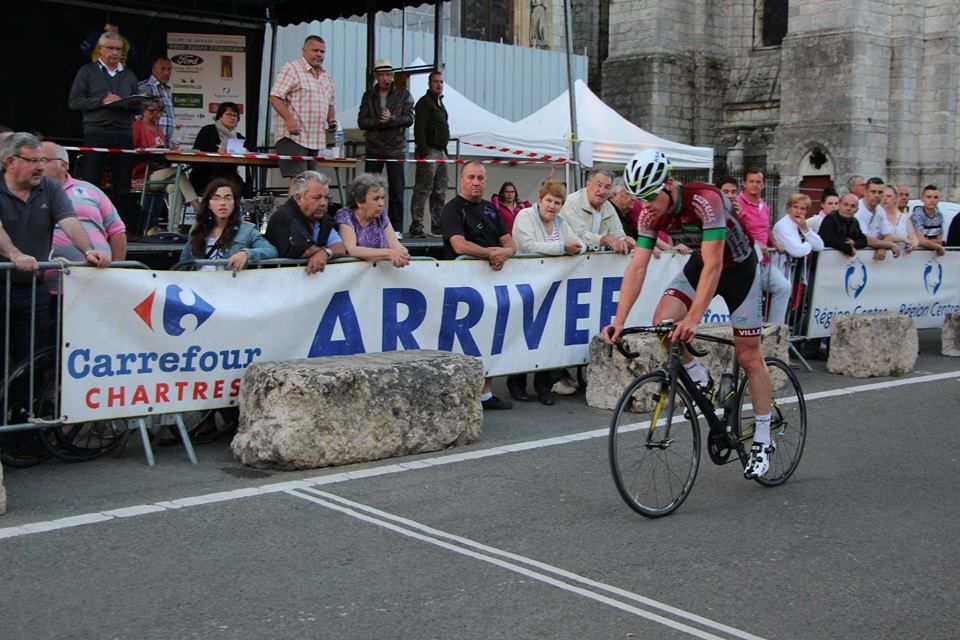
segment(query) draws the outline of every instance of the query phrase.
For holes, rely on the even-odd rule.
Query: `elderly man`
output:
[[[46,141],[41,144],[41,154],[49,160],[43,168],[43,174],[60,184],[70,200],[71,204],[93,247],[104,254],[112,261],[125,261],[127,250],[127,239],[125,226],[113,204],[101,189],[90,183],[73,178],[68,172],[69,162],[66,150],[54,143]],[[59,223],[54,230],[52,245],[54,258],[60,258],[70,262],[84,262],[84,256],[64,231]]]
[[[417,163],[415,183],[411,204],[411,214],[410,237],[422,237],[424,233],[422,220],[425,201],[429,198],[431,235],[440,235],[440,214],[446,196],[447,184],[446,150],[450,136],[447,110],[443,103],[444,76],[440,71],[433,71],[429,76],[429,86],[427,92],[416,102],[414,132],[416,158],[437,161]]]
[[[270,90],[269,101],[279,117],[274,120],[274,137],[277,153],[283,155],[316,156],[325,145],[326,141],[323,124],[325,120],[328,129],[335,130],[338,126],[335,117],[335,87],[331,76],[323,68],[326,47],[323,38],[311,34],[305,39],[301,58],[288,62],[281,67]],[[315,160],[282,160],[278,162],[282,176],[292,178],[307,170],[316,170]]]
[[[166,56],[158,56],[151,67],[151,74],[149,78],[139,83],[138,87],[141,94],[156,97],[161,101],[163,110],[158,123],[167,140],[169,148],[177,150],[180,144],[178,131],[181,126],[177,124],[172,99],[172,90],[169,84],[172,70],[171,60]]]
[[[133,149],[132,124],[137,104],[117,103],[124,98],[138,94],[139,90],[137,76],[120,62],[123,45],[120,35],[114,31],[106,31],[98,39],[100,58],[81,67],[76,75],[69,93],[68,108],[83,113],[84,146]],[[128,225],[135,223],[139,213],[134,207],[130,193],[133,156],[125,153],[112,153],[108,154],[85,152],[79,172],[82,179],[97,185],[109,158],[111,169],[114,201],[120,205],[121,213],[126,216]]]
[[[855,194],[860,200],[864,197],[866,190],[866,186],[867,182],[864,176],[858,174],[850,177],[847,182],[848,191]]]
[[[850,192],[841,197],[838,210],[826,216],[821,223],[818,234],[826,247],[836,249],[851,257],[856,254],[856,249],[867,247],[867,239],[860,228],[856,218],[856,213],[858,209],[858,199],[855,193]]]
[[[403,199],[405,186],[404,165],[399,162],[384,162],[384,160],[403,160],[407,155],[406,129],[412,125],[414,120],[414,104],[410,92],[394,84],[394,70],[389,60],[378,59],[374,68],[375,85],[364,93],[361,99],[358,116],[358,127],[364,131],[367,159],[364,171],[378,175],[386,165],[389,195],[388,213],[391,222],[399,238],[403,229]]]
[[[107,266],[110,262],[108,256],[93,247],[62,188],[53,180],[43,175],[43,167],[49,160],[42,153],[40,140],[31,134],[21,132],[13,135],[4,142],[0,157],[4,179],[0,181],[0,257],[14,265],[14,273],[5,272],[10,279],[10,309],[6,308],[6,296],[0,296],[0,336],[5,335],[5,323],[9,316],[11,349],[10,366],[29,356],[31,322],[35,332],[35,349],[47,345],[49,332],[49,296],[45,289],[36,289],[39,262],[49,259],[54,225],[58,222],[67,236],[76,245],[86,261],[97,266]]]
[[[589,251],[598,251],[605,245],[618,253],[626,254],[630,252],[631,246],[627,238],[614,205],[607,200],[613,183],[612,173],[604,170],[592,172],[585,187],[569,195],[560,214],[571,226],[580,240],[586,245]]]
[[[296,176],[291,183],[292,194],[287,200],[271,217],[264,236],[278,251],[280,258],[307,259],[306,272],[310,274],[323,271],[329,259],[344,257],[346,253],[345,247],[334,226],[333,220],[326,215],[329,202],[329,181],[326,176],[315,171],[307,170]]]
[[[465,255],[486,259],[494,271],[500,271],[508,259],[516,253],[514,242],[492,202],[483,199],[486,183],[486,169],[479,161],[470,161],[464,165],[461,173],[459,193],[442,208],[441,221],[447,259],[453,259],[460,255]],[[481,396],[481,402],[484,409],[489,410],[511,409],[513,404],[492,394],[492,380],[486,377]]]

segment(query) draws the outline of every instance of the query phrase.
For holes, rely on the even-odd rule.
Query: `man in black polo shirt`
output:
[[[38,262],[49,260],[54,226],[58,223],[73,243],[84,255],[87,262],[97,266],[109,266],[109,257],[95,249],[77,217],[67,195],[57,182],[43,175],[43,166],[49,160],[41,155],[40,139],[28,133],[16,133],[4,142],[0,155],[3,178],[0,182],[0,262],[12,262],[14,269],[0,272],[0,344],[4,341],[5,323],[10,318],[11,367],[29,355],[31,318],[34,308],[35,349],[47,345],[49,333],[49,293],[38,280]],[[8,277],[10,281],[10,310],[6,309],[6,287]]]
[[[307,170],[294,177],[291,183],[291,196],[270,218],[264,237],[277,248],[280,258],[308,259],[306,270],[309,275],[323,270],[328,260],[346,256],[345,246],[335,228],[332,219],[326,215],[329,202],[329,182],[326,176],[313,170]]]
[[[139,94],[137,75],[121,63],[124,42],[116,31],[105,31],[98,40],[100,55],[97,61],[84,65],[78,70],[69,93],[68,108],[83,113],[84,144],[88,146],[127,149],[133,148],[132,127],[135,109],[139,104],[122,102],[122,99]],[[130,194],[133,156],[125,153],[100,153],[84,152],[78,172],[79,177],[98,186],[108,158],[111,166],[113,197],[128,229],[138,229],[138,214]]]
[[[494,271],[501,270],[506,261],[515,254],[515,246],[493,204],[483,199],[486,183],[485,167],[478,161],[471,161],[464,165],[461,173],[459,194],[443,207],[441,214],[442,230],[447,260],[463,255],[486,259]],[[484,410],[511,409],[513,404],[492,395],[491,378],[486,378],[481,398]]]

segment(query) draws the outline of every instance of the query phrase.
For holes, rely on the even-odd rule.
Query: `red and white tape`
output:
[[[543,154],[505,147],[500,147],[493,145],[486,145],[465,141],[460,141],[463,144],[483,149],[497,151],[503,153],[507,153],[518,156],[524,156],[529,159],[535,159],[540,161],[554,163],[558,164],[573,163],[573,161],[565,157],[548,154]]]
[[[193,151],[182,152],[173,150],[163,151],[144,149],[129,149],[76,146],[67,146],[63,148],[69,151],[107,153],[118,153],[149,156],[162,156],[169,153],[175,153],[186,156],[231,158],[244,159],[283,160],[299,161],[304,160],[361,160],[358,158],[328,158],[320,156],[285,155],[262,153],[248,153],[242,154]],[[528,156],[524,159],[461,159],[375,158],[364,158],[368,161],[406,163],[423,163],[464,164],[471,161],[486,164],[519,165],[524,164],[573,164],[569,159],[548,155],[542,155],[471,143],[464,143],[477,147]]]

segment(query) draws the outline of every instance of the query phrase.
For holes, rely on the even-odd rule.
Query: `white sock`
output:
[[[699,384],[704,385],[708,382],[710,376],[708,371],[696,357],[691,362],[685,363],[684,367],[694,382]]]
[[[480,397],[481,401],[486,401],[492,398],[494,393],[490,392],[483,392]],[[769,429],[769,416],[768,418],[768,431]]]
[[[767,412],[767,414],[755,416],[755,431],[753,441],[761,443],[765,447],[769,446],[771,441],[770,434],[771,414]]]

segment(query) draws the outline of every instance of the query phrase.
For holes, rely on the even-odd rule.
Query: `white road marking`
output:
[[[698,638],[709,640],[723,640],[725,638],[596,592],[605,591],[712,629],[743,640],[764,640],[757,636],[622,589],[616,588],[538,561],[492,547],[421,524],[332,494],[310,489],[301,491],[291,490],[286,493],[414,539],[422,541],[474,559],[489,563],[564,590],[658,623]],[[578,582],[595,590],[574,585],[569,582]]]
[[[506,454],[607,437],[610,429],[604,428],[566,435],[438,456],[414,461],[392,462],[364,469],[357,469],[294,481],[288,481],[194,496],[142,505],[133,505],[109,510],[14,526],[0,529],[0,539],[17,537],[101,522],[111,521],[165,511],[287,491],[291,489],[338,483],[376,476],[393,474]],[[805,394],[807,404],[815,400],[883,390],[900,386],[925,383],[953,378],[960,379],[960,371],[947,372],[866,384]],[[645,423],[637,423],[636,427],[641,428]]]

